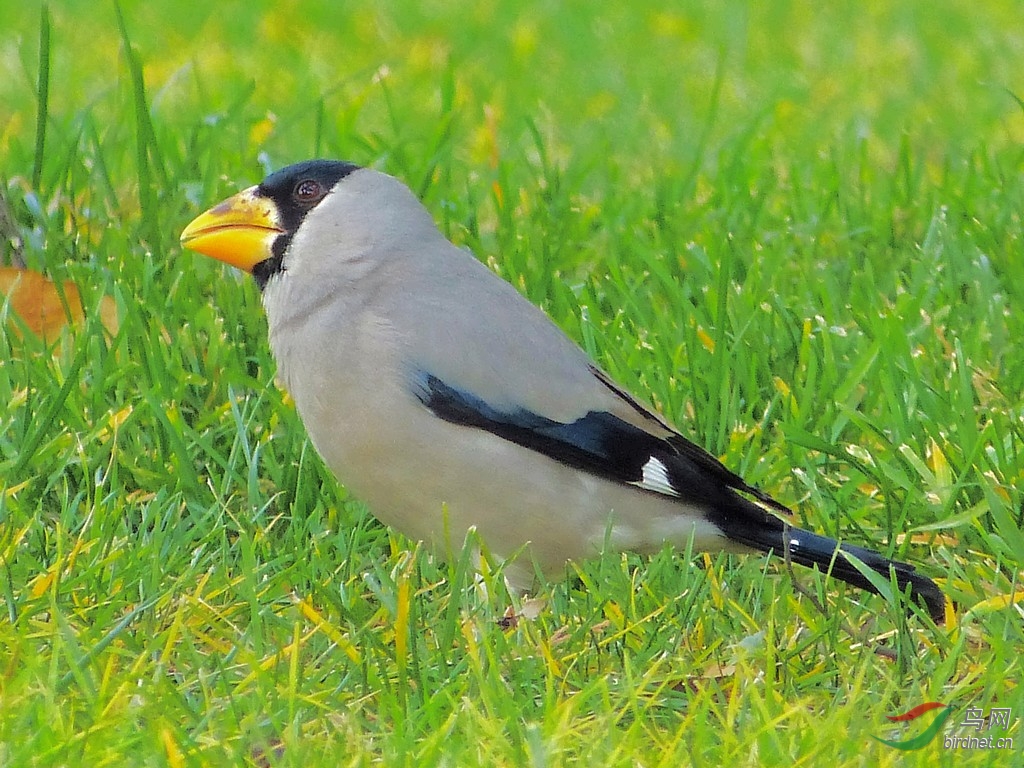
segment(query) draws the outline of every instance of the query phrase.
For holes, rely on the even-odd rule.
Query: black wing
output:
[[[523,409],[501,409],[422,370],[413,375],[415,395],[435,416],[451,423],[484,430],[577,469],[650,492],[676,497],[704,508],[707,519],[715,524],[726,538],[756,550],[782,555],[786,550],[794,563],[817,567],[850,584],[876,593],[875,587],[842,553],[847,551],[887,579],[893,573],[901,590],[908,589],[938,623],[942,623],[946,600],[933,581],[915,572],[914,566],[887,558],[872,550],[839,543],[834,540],[791,526],[764,508],[788,512],[785,506],[752,487],[705,451],[684,438],[594,368],[595,375],[639,414],[641,422],[651,422],[649,431],[611,413],[591,411],[573,422],[563,423]]]
[[[524,409],[498,409],[473,394],[457,388],[426,372],[418,372],[414,377],[416,397],[436,416],[452,423],[482,429],[567,465],[612,481],[633,485],[643,490],[671,496],[712,509],[730,504],[735,490],[745,491],[781,510],[787,509],[750,486],[704,451],[676,433],[655,434],[607,412],[590,411],[575,421],[562,423]],[[630,398],[627,402],[640,410],[640,405]]]

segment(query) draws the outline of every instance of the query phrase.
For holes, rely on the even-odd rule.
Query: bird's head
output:
[[[308,214],[330,195],[337,183],[361,167],[348,162],[329,160],[311,160],[286,167],[270,175],[259,184],[244,190],[204,212],[190,223],[181,234],[181,242],[184,247],[214,258],[251,273],[262,289],[274,275],[281,272],[289,244]]]

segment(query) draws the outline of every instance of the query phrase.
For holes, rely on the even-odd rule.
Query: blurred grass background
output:
[[[225,3],[190,9],[167,3],[0,3],[0,176],[27,266],[78,285],[87,309],[113,297],[121,328],[111,335],[95,314],[49,349],[7,324],[0,350],[0,586],[6,606],[0,621],[0,763],[7,765],[409,764],[502,765],[691,764],[990,765],[994,755],[930,747],[908,754],[879,745],[870,736],[911,736],[884,719],[928,699],[956,704],[949,734],[966,706],[1015,706],[1011,736],[1020,740],[1022,473],[1021,239],[1024,39],[1013,3],[634,3],[616,8],[580,3]],[[616,377],[745,476],[796,508],[801,524],[917,562],[958,604],[955,620],[939,630],[884,599],[844,590],[802,570],[797,576],[831,608],[825,617],[794,589],[789,574],[757,557],[606,557],[571,570],[565,583],[547,586],[541,615],[504,629],[501,581],[483,598],[471,586],[465,560],[439,563],[373,521],[324,470],[275,386],[256,287],[221,266],[178,249],[179,229],[201,209],[283,165],[312,156],[342,157],[399,175],[423,197],[442,227],[540,304]],[[871,652],[869,638],[889,646],[895,661]]]

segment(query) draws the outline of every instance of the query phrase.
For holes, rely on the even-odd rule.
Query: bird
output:
[[[668,543],[679,550],[771,553],[871,592],[879,591],[848,556],[895,584],[938,623],[944,621],[945,599],[935,582],[906,563],[790,525],[790,508],[748,483],[612,379],[542,311],[466,249],[449,242],[423,204],[399,178],[343,160],[317,159],[286,166],[197,216],[181,233],[182,246],[251,273],[261,293],[278,380],[291,396],[310,439],[329,469],[380,521],[441,555],[459,551],[471,529],[505,566],[504,575],[513,591],[529,591],[539,573],[553,580],[565,574],[568,561],[581,562],[608,550],[654,554]]]

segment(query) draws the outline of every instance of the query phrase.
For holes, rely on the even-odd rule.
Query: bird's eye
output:
[[[300,202],[307,203],[318,200],[321,196],[322,192],[320,183],[313,179],[304,179],[297,184],[293,193],[296,200]]]

